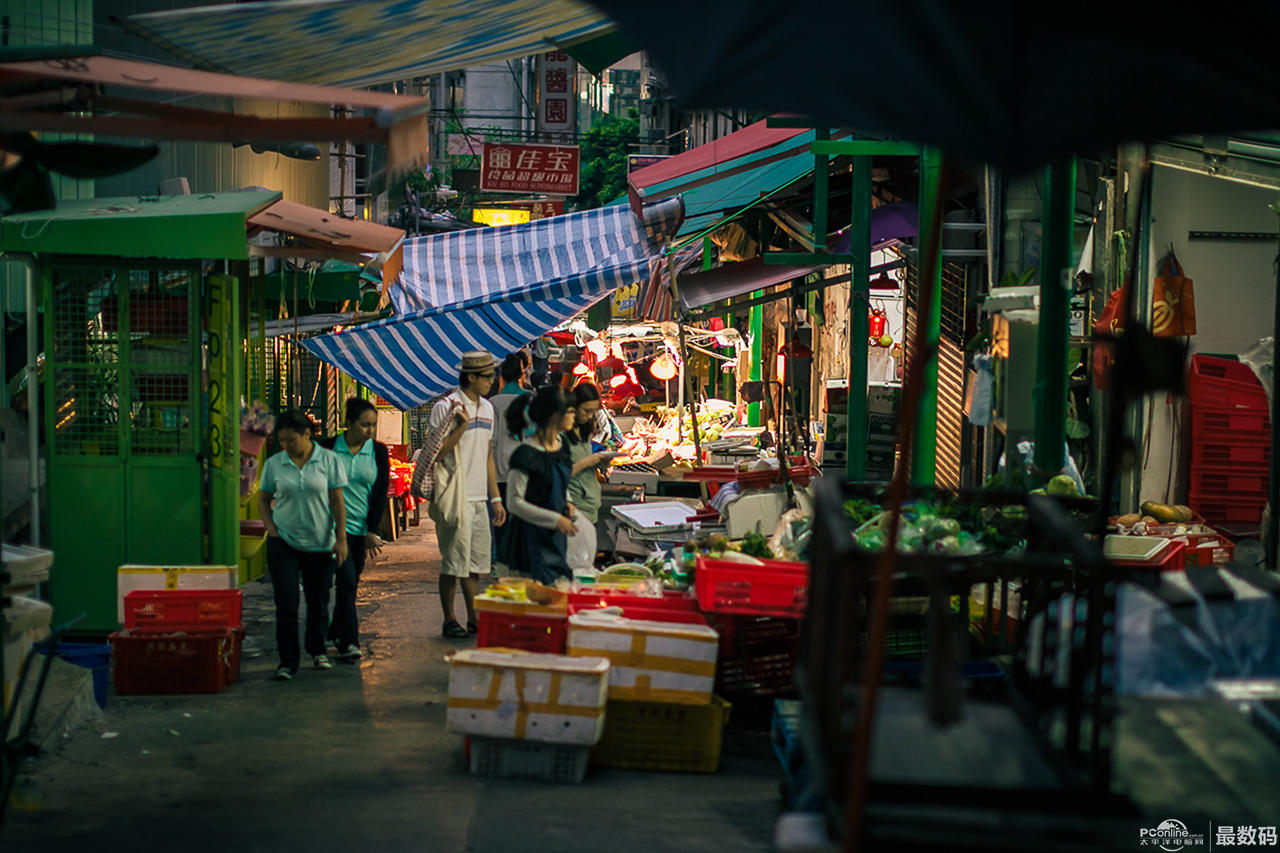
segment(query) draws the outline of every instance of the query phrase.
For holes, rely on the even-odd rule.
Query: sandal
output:
[[[467,622],[466,630],[469,635],[474,635],[478,633],[478,624],[474,622]]]
[[[454,620],[449,620],[443,627],[442,633],[444,637],[452,639],[463,639],[468,637],[467,629]]]

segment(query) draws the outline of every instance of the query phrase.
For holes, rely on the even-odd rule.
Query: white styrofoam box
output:
[[[585,611],[569,617],[568,650],[570,655],[599,656],[609,660],[609,698],[615,700],[667,702],[685,704],[706,704],[710,702],[714,683],[719,634],[707,625],[635,620],[603,612]]]
[[[21,595],[10,596],[10,605],[0,612],[0,623],[4,628],[4,633],[8,636],[19,634],[37,628],[50,626],[53,609],[49,603]]]
[[[118,621],[123,625],[124,617],[124,595],[135,590],[158,590],[171,589],[188,590],[211,589],[237,589],[239,566],[200,565],[188,566],[161,566],[126,564],[117,568],[117,597]]]
[[[868,411],[872,413],[893,414],[897,412],[899,407],[899,388],[876,386],[868,386]]]
[[[448,704],[446,723],[449,731],[470,735],[590,746],[598,742],[603,732],[610,662],[602,657],[577,657],[485,649],[461,650],[448,658],[450,665]]]
[[[15,586],[30,585],[47,581],[54,556],[52,551],[30,546],[4,544],[0,549],[4,570],[10,574],[10,584]]]
[[[749,532],[755,532],[767,536],[771,536],[787,507],[787,493],[783,487],[774,487],[766,489],[752,490],[741,495],[726,506],[722,514],[725,520],[726,534],[731,539],[741,538]],[[825,455],[831,455],[832,450],[824,450]]]

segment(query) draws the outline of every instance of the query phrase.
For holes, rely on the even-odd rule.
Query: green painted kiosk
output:
[[[238,280],[227,273],[231,262],[249,260],[248,219],[282,198],[279,192],[247,191],[216,194],[61,201],[56,210],[5,217],[0,223],[0,251],[22,255],[33,265],[42,323],[42,431],[46,456],[50,545],[59,555],[49,594],[59,622],[84,614],[75,630],[100,634],[117,628],[117,567],[126,564],[167,566],[240,564],[240,411],[243,353]]]

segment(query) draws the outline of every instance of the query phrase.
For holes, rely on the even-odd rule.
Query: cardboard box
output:
[[[490,649],[461,650],[448,658],[450,669],[446,725],[450,732],[490,737],[590,746],[598,742],[603,732],[610,662],[602,657],[572,657]]]
[[[117,598],[118,620],[123,626],[124,616],[124,595],[135,590],[159,590],[238,589],[239,566],[198,565],[192,566],[161,566],[126,564],[117,569]]]
[[[606,613],[584,612],[569,617],[568,651],[571,656],[597,656],[610,660],[608,699],[617,700],[665,702],[702,705],[711,702],[719,638],[718,632],[704,625],[634,620]]]

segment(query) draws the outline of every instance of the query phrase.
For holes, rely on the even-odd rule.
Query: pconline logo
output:
[[[1201,834],[1191,834],[1183,822],[1172,819],[1163,820],[1156,828],[1141,828],[1140,833],[1140,846],[1155,847],[1173,853],[1196,847],[1205,847],[1205,836]]]

